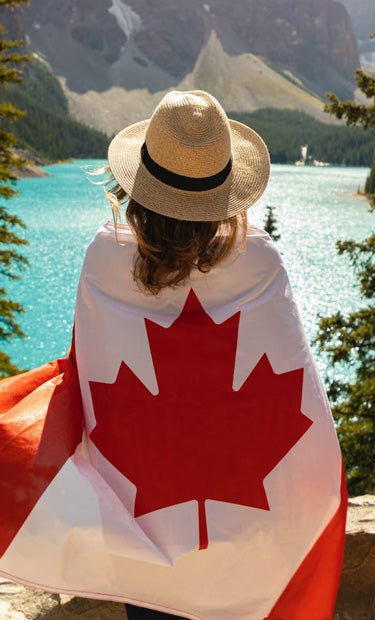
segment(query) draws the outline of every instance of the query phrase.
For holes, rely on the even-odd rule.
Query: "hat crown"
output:
[[[199,178],[215,175],[223,170],[231,157],[231,133],[228,119],[222,107],[216,99],[203,91],[192,91],[186,92],[172,91],[165,96],[155,110],[146,133],[145,140],[149,154],[156,163],[170,171],[180,175]]]
[[[108,152],[108,159],[111,172],[118,183],[134,200],[148,209],[161,215],[187,221],[219,221],[233,216],[248,208],[258,200],[266,187],[270,170],[270,160],[267,148],[260,136],[244,124],[228,119],[223,109],[216,99],[203,91],[178,92],[173,90],[164,97],[149,120],[141,121],[124,128],[111,141]]]

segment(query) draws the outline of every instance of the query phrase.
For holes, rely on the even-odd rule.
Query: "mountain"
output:
[[[105,158],[108,145],[108,138],[105,134],[78,122],[70,117],[68,109],[68,102],[59,82],[44,63],[34,59],[32,63],[26,65],[23,71],[25,81],[21,84],[8,84],[6,89],[0,89],[0,102],[10,102],[19,109],[28,111],[26,115],[21,117],[16,123],[11,122],[4,118],[0,119],[0,130],[10,131],[17,137],[17,148],[28,152],[19,154],[40,164],[63,159],[76,158]],[[25,176],[25,171],[20,175]]]
[[[369,38],[371,33],[375,30],[374,17],[375,4],[373,0],[340,0],[347,10],[351,18],[353,26],[353,30],[356,37],[359,49],[361,65],[370,72],[375,73],[375,40]]]
[[[267,62],[252,54],[245,54],[232,57],[224,51],[217,35],[213,32],[198,57],[193,71],[180,82],[170,86],[182,90],[202,89],[212,93],[221,103],[226,110],[243,111],[252,111],[262,107],[289,108],[307,110],[314,116],[324,119],[323,104],[317,96],[307,90],[289,74],[284,74],[276,68],[272,68]],[[129,90],[116,86],[101,93],[91,91],[81,94],[69,90],[63,80],[71,111],[76,118],[110,133],[117,131],[128,124],[148,117],[167,90],[152,92],[145,88]]]
[[[71,112],[76,118],[110,134],[126,124],[146,117],[168,89],[200,88],[211,91],[227,109],[249,112],[264,107],[304,109],[318,118],[323,118],[321,97],[330,89],[343,98],[353,95],[353,71],[359,63],[358,51],[349,16],[343,5],[333,0],[225,0],[126,0],[32,0],[29,8],[15,10],[9,20],[9,28],[22,28],[30,43],[30,49],[40,58],[45,60],[59,79],[68,100]]]
[[[373,0],[339,0],[344,5],[348,12],[352,21],[354,34],[359,42],[367,42],[370,35],[374,30],[374,14],[375,6]]]

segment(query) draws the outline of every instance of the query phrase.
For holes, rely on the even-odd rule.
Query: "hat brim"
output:
[[[261,137],[252,129],[234,120],[229,120],[231,130],[233,163],[231,172],[223,184],[213,189],[198,192],[182,190],[169,186],[153,176],[144,165],[141,158],[141,147],[145,140],[146,133],[150,120],[145,120],[132,125],[119,132],[110,143],[108,153],[109,166],[113,175],[122,188],[136,201],[145,207],[160,214],[181,220],[200,221],[218,221],[233,216],[250,207],[260,198],[266,187],[270,172],[270,159],[268,149]]]

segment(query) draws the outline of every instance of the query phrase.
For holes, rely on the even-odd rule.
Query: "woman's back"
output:
[[[108,193],[116,212],[129,193],[128,219],[134,230],[109,223],[100,229],[87,250],[77,295],[73,344],[69,358],[2,382],[0,386],[0,467],[9,474],[1,478],[2,526],[0,533],[0,574],[48,589],[132,603],[198,620],[331,620],[342,561],[346,508],[341,456],[325,392],[311,355],[280,255],[267,234],[250,226],[243,244],[240,232],[245,210],[263,193],[269,174],[269,155],[262,139],[250,129],[227,118],[219,103],[205,92],[168,93],[150,119],[122,130],[111,142],[108,162],[117,185]]]
[[[87,457],[98,486],[108,485],[108,494],[114,492],[126,510],[125,523],[137,526],[131,554],[120,552],[122,532],[117,543],[119,574],[126,575],[127,589],[136,600],[139,588],[154,591],[146,605],[158,605],[172,613],[192,612],[195,617],[228,619],[228,604],[231,617],[264,618],[312,545],[340,506],[341,457],[322,384],[317,375],[292,297],[286,272],[275,245],[263,231],[250,227],[243,252],[238,255],[238,245],[229,257],[206,274],[195,271],[183,286],[165,289],[156,297],[141,291],[131,277],[137,243],[129,229],[119,229],[120,246],[116,241],[113,224],[108,223],[99,232],[87,252],[77,298],[75,344],[87,430]],[[101,503],[102,524],[111,523],[112,504]],[[211,600],[218,600],[214,610],[203,611]],[[165,581],[166,567],[173,567]]]

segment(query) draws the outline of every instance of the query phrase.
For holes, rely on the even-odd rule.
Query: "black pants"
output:
[[[128,604],[125,604],[125,608],[128,616],[128,620],[187,620],[181,617],[153,610],[139,607]]]

